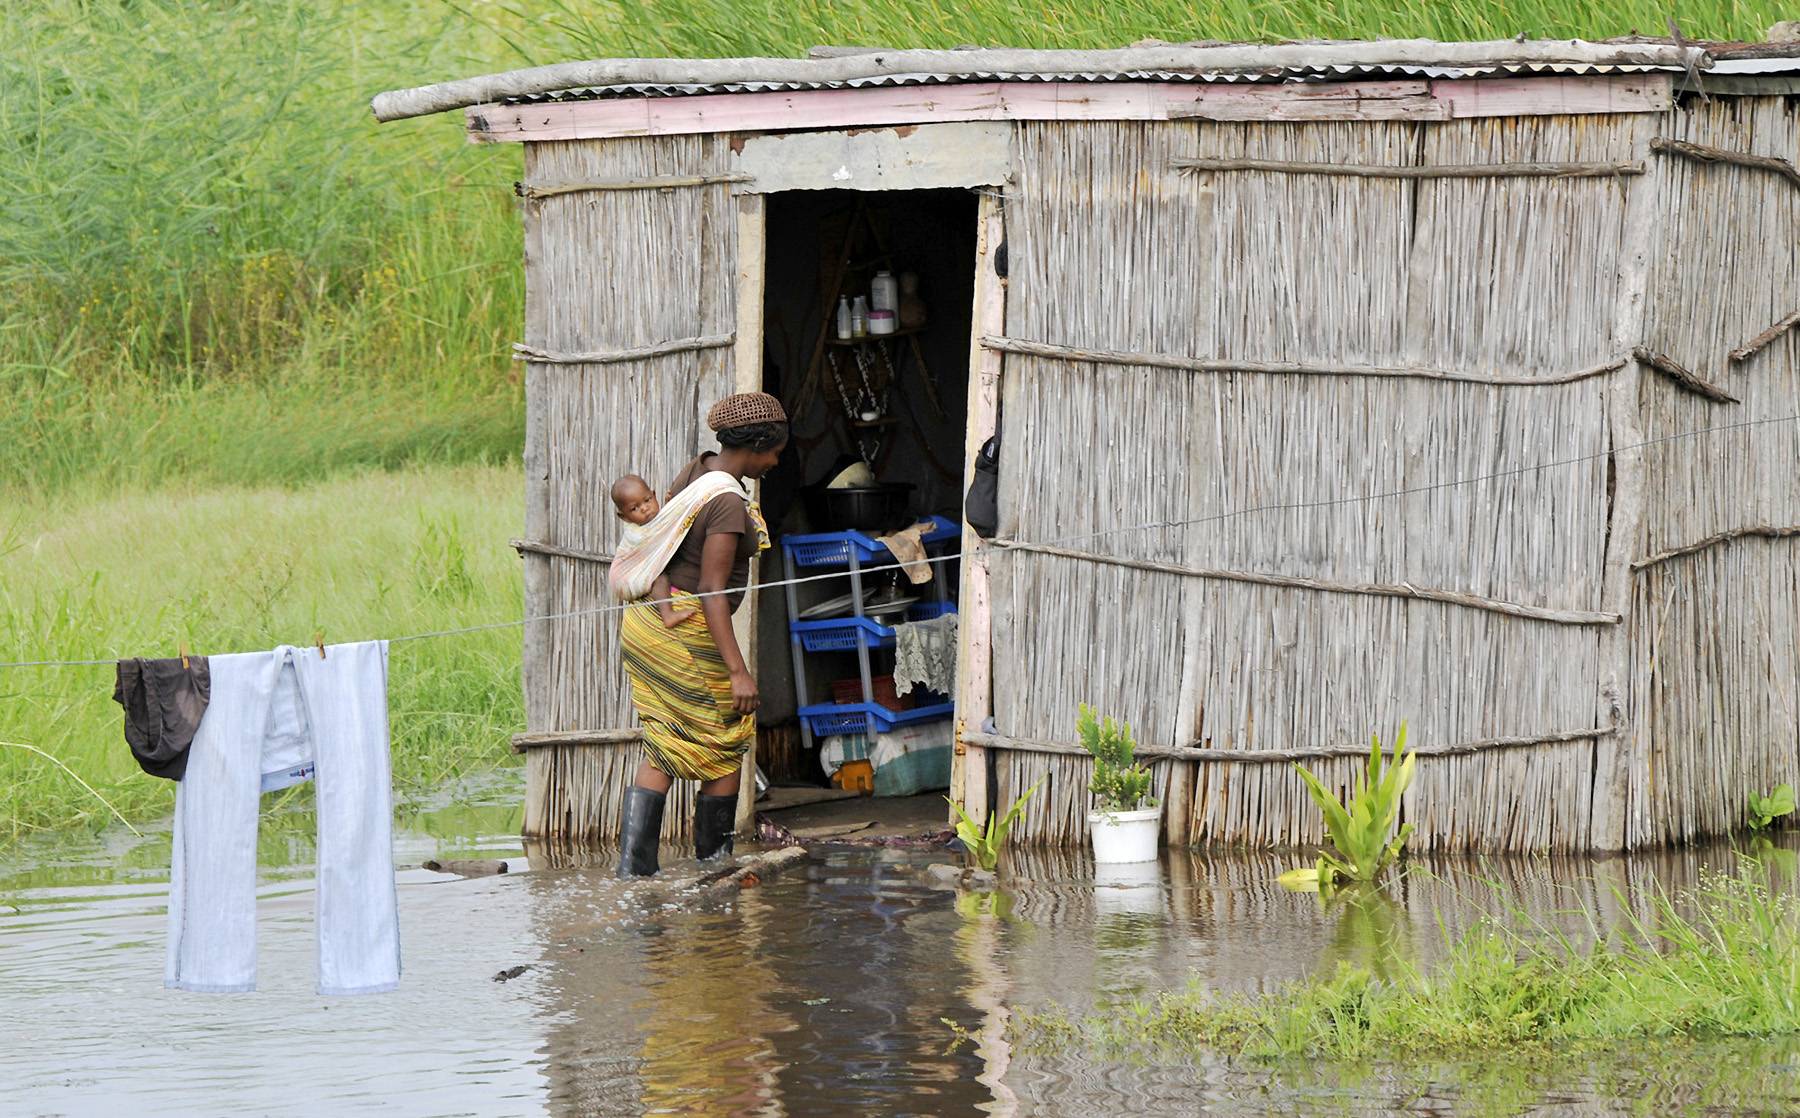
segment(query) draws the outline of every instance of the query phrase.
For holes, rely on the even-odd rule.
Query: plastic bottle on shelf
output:
[[[877,271],[870,284],[870,304],[872,310],[893,312],[898,310],[898,282],[890,271],[884,269]]]
[[[852,311],[847,297],[840,296],[837,307],[835,324],[836,330],[836,337],[841,340],[848,340],[854,336]]]
[[[853,302],[851,312],[852,336],[856,338],[861,338],[867,336],[867,322],[868,310],[867,301],[864,296],[858,295]]]

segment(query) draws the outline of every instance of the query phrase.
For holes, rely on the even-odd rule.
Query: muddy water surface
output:
[[[1470,1060],[1423,1066],[1310,1068],[1216,1059],[1151,1062],[1012,1050],[1002,1032],[1006,1005],[1090,1007],[1199,980],[1222,989],[1261,990],[1345,960],[1376,968],[1436,957],[1443,937],[1495,903],[1475,874],[1499,881],[1539,921],[1587,935],[1582,907],[1617,922],[1653,888],[1681,889],[1707,867],[1731,868],[1728,847],[1654,858],[1443,865],[1395,884],[1385,902],[1331,908],[1269,886],[1278,859],[1171,854],[1157,865],[1099,873],[1086,858],[1021,852],[997,896],[936,888],[923,871],[931,852],[826,846],[814,862],[727,902],[691,909],[537,850],[533,872],[467,880],[416,868],[429,857],[504,857],[523,870],[514,787],[457,790],[404,811],[397,842],[405,974],[399,992],[358,999],[314,996],[310,819],[296,801],[263,822],[258,991],[249,995],[193,995],[161,988],[167,831],[31,846],[0,859],[0,1114],[460,1115],[719,1114],[731,1115],[978,1114],[1786,1113],[1800,1107],[1800,1047],[1787,1041],[1655,1048],[1521,1066],[1517,1061]],[[946,1019],[973,1038],[958,1044]]]

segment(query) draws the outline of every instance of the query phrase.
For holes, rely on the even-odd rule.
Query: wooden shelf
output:
[[[899,329],[892,333],[881,335],[867,335],[861,338],[841,339],[833,337],[827,339],[828,345],[843,347],[851,347],[903,337],[920,333],[926,328],[923,327]]]

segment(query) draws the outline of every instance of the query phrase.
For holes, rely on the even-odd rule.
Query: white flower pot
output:
[[[1087,815],[1096,863],[1115,864],[1157,860],[1160,825],[1160,806],[1132,811],[1122,812],[1093,811]]]

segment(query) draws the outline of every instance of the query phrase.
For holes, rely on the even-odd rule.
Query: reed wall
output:
[[[1423,848],[1537,851],[1691,838],[1733,826],[1746,791],[1794,777],[1800,762],[1800,547],[1792,537],[1733,540],[1621,576],[1626,563],[1740,528],[1800,526],[1800,424],[1765,422],[1800,413],[1800,343],[1792,331],[1746,362],[1724,355],[1800,305],[1800,190],[1777,174],[1654,152],[1657,136],[1795,160],[1800,142],[1794,109],[1781,98],[1723,98],[1653,114],[1343,123],[1020,123],[1006,201],[1008,338],[1039,349],[1005,354],[1002,378],[1002,538],[1077,553],[992,552],[994,717],[1002,737],[1068,741],[1079,701],[1129,720],[1147,745],[1251,752],[1352,745],[1407,720],[1413,745],[1519,740],[1424,760],[1406,808]],[[727,185],[558,195],[526,202],[529,345],[553,351],[613,350],[731,332],[735,237]],[[527,537],[572,550],[609,554],[617,534],[604,489],[624,471],[666,477],[702,443],[701,411],[733,384],[729,346],[616,364],[530,366]],[[1319,822],[1289,764],[1178,758],[1154,763],[1173,832],[1195,841],[1270,846],[1318,842]],[[529,627],[525,668],[530,730],[609,729],[632,724],[611,618],[569,618]],[[527,833],[608,834],[636,748],[568,746],[532,751]],[[528,185],[726,172],[729,135],[528,145]],[[993,759],[999,808],[1043,778],[1015,834],[1030,843],[1084,842],[1088,763],[1080,756],[997,747]],[[1391,179],[1175,168],[1173,161],[1214,158],[1387,166],[1544,163],[1643,164],[1641,175]],[[532,616],[604,605],[604,566],[585,559],[527,555],[527,606]],[[1637,344],[1738,398],[1719,403],[1628,357]],[[1309,761],[1329,782],[1349,783],[1356,760]],[[1257,365],[1257,370],[1169,368],[1171,358]],[[668,812],[671,835],[686,825],[685,804]]]
[[[1174,173],[1170,159],[1220,157],[1382,165],[1628,161],[1647,138],[1648,117],[1620,116],[1414,123],[1026,125],[1019,130],[1018,185],[1009,200],[1009,335],[1088,349],[1274,363],[1417,367],[1464,375],[1551,380],[1608,362],[1629,179],[1391,180],[1268,172]],[[1214,569],[1445,589],[1528,606],[1599,612],[1608,525],[1606,375],[1553,384],[1466,384],[1405,378],[1189,371],[1008,356],[1003,409],[1007,535],[1039,541],[1106,532],[1144,521],[1188,521],[1186,527],[1099,535],[1072,546],[1091,552]],[[1597,627],[1505,616],[1451,604],[1200,579],[1018,552],[997,563],[996,716],[1004,734],[1068,739],[1079,700],[1129,719],[1145,742],[1239,750],[1351,744],[1407,720],[1415,744],[1558,733],[1597,725]],[[1547,849],[1585,846],[1595,743],[1588,739],[1426,761],[1410,805],[1424,845]],[[1192,781],[1192,838],[1261,845],[1317,841],[1318,819],[1289,765],[1164,762],[1165,779]],[[1002,799],[1048,770],[1066,777],[1022,831],[1046,841],[1080,840],[1085,793],[1076,759],[1000,755]],[[1520,465],[1592,455],[1594,460],[1555,470],[1507,474]],[[1314,766],[1343,784],[1356,763],[1332,760]],[[1475,487],[1425,488],[1442,479],[1500,475]],[[1422,489],[1402,496],[1326,504],[1321,501]]]
[[[607,190],[559,194],[526,201],[527,345],[560,354],[596,354],[732,332],[735,323],[736,211],[727,183],[663,190]],[[720,346],[619,363],[529,363],[528,370],[526,537],[532,541],[596,555],[611,555],[620,523],[611,513],[609,486],[625,472],[666,479],[708,442],[702,416],[711,403],[732,390],[732,349]],[[534,623],[527,627],[524,664],[528,730],[606,730],[635,725],[619,655],[617,617],[591,614]],[[637,746],[558,745],[533,748],[528,755],[525,833],[585,838],[611,835],[618,823],[618,804],[639,758]],[[727,137],[528,144],[525,182],[528,188],[710,174],[728,168]],[[596,609],[610,603],[604,563],[526,551],[526,616],[539,617]],[[664,813],[667,836],[685,838],[693,789],[682,783]]]
[[[1800,378],[1800,336],[1794,329],[1742,362],[1727,355],[1800,307],[1800,184],[1766,170],[1664,156],[1656,166],[1661,243],[1650,287],[1645,344],[1738,398],[1738,403],[1714,402],[1652,379],[1642,387],[1644,437],[1665,440],[1645,449],[1648,491],[1643,552],[1652,556],[1737,529],[1800,527]],[[1746,794],[1800,778],[1800,538],[1734,539],[1639,571],[1630,628],[1639,686],[1632,694],[1633,719],[1644,731],[1633,791],[1642,806],[1633,814],[1638,842],[1682,841],[1741,825]],[[1800,160],[1800,116],[1792,98],[1742,97],[1691,103],[1670,116],[1665,133],[1674,139],[1745,154]],[[1717,430],[1699,437],[1673,437],[1709,427]]]

